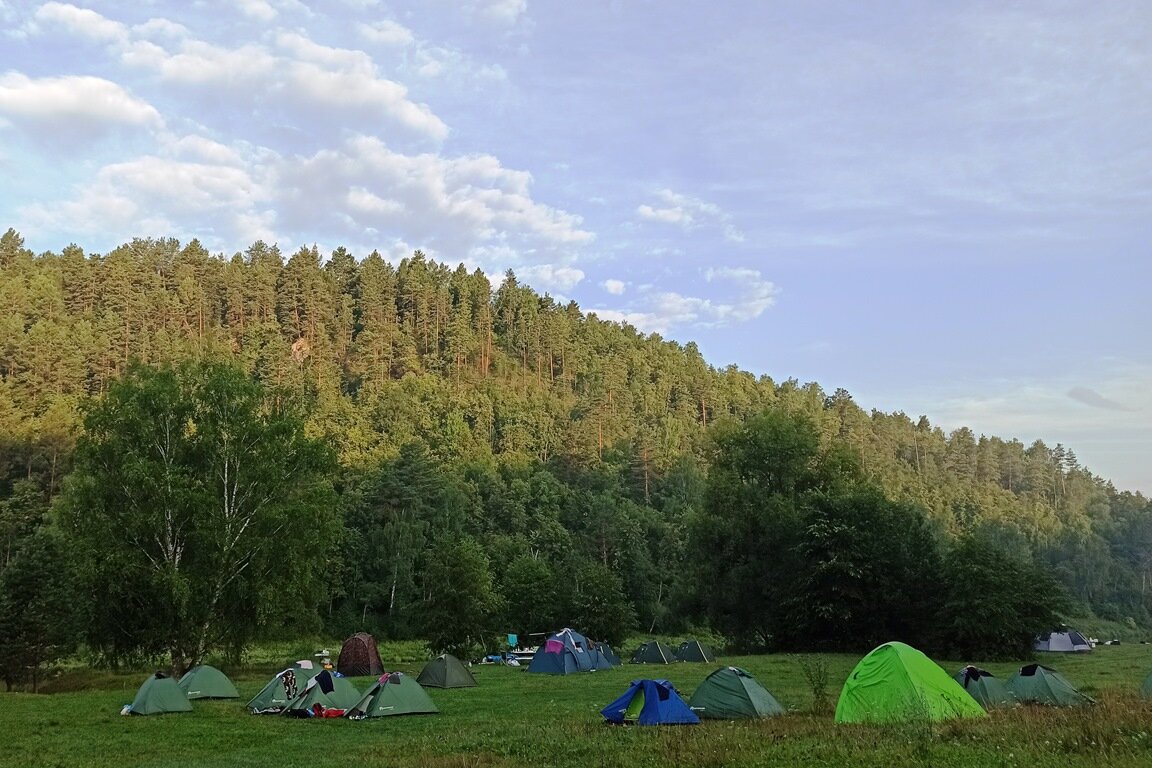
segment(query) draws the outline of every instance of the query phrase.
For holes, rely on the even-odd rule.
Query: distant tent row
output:
[[[219,699],[240,698],[230,679],[213,666],[201,665],[189,669],[178,681],[159,672],[149,677],[138,690],[131,704],[124,708],[123,714],[148,715],[192,711],[191,700],[200,699]]]
[[[630,663],[667,664],[678,661],[683,662],[697,662],[710,663],[715,660],[715,653],[697,640],[690,640],[682,642],[674,652],[669,647],[658,641],[653,641],[644,642],[634,653],[631,658]]]

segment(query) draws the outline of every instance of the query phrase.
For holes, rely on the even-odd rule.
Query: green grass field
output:
[[[1094,708],[1073,710],[1019,708],[976,721],[890,726],[836,726],[831,715],[840,686],[859,657],[838,655],[804,656],[810,668],[826,670],[829,704],[819,708],[799,657],[780,655],[721,658],[717,664],[681,664],[657,667],[625,664],[618,669],[564,677],[527,674],[522,668],[474,666],[478,688],[428,691],[441,710],[441,715],[383,718],[366,721],[292,719],[248,714],[242,704],[265,684],[277,664],[230,672],[243,700],[195,702],[193,713],[144,717],[119,716],[121,706],[130,702],[147,672],[125,675],[73,672],[53,682],[54,694],[0,694],[0,766],[264,766],[322,768],[329,766],[579,766],[583,767],[754,766],[1152,766],[1152,702],[1139,698],[1139,685],[1152,669],[1152,645],[1104,646],[1087,655],[1045,655],[1039,661],[1056,669],[1099,703]],[[755,722],[706,722],[696,727],[614,727],[604,724],[598,712],[638,677],[667,677],[686,698],[709,672],[724,663],[745,667],[791,711],[786,716]],[[423,666],[415,660],[389,663],[387,646],[381,648],[387,667],[414,674]],[[1006,679],[1019,664],[989,664],[984,666]],[[963,663],[942,661],[950,675]],[[367,689],[371,679],[357,679],[358,688]]]

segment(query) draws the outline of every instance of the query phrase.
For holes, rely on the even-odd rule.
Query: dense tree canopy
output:
[[[1055,575],[1072,611],[1152,625],[1152,505],[1141,494],[1122,493],[1081,465],[1070,448],[935,428],[927,417],[862,410],[847,392],[708,365],[698,349],[607,321],[532,290],[510,272],[495,286],[483,273],[437,263],[419,251],[393,265],[379,255],[302,248],[290,256],[261,241],[236,254],[210,254],[196,241],[138,239],[100,255],[70,246],[60,253],[32,254],[11,229],[0,245],[0,571],[54,502],[65,537],[114,554],[85,566],[89,594],[104,610],[93,614],[88,640],[109,659],[170,652],[185,663],[209,647],[235,646],[276,623],[342,632],[363,628],[398,636],[427,635],[422,613],[450,572],[437,571],[436,546],[471,541],[485,560],[498,599],[480,613],[506,631],[541,632],[583,620],[591,637],[637,630],[673,632],[701,620],[749,645],[864,645],[879,632],[918,632],[898,605],[874,602],[928,571],[947,571],[954,541],[993,538],[1004,561]],[[324,552],[300,572],[271,577],[264,550],[226,584],[214,576],[237,555],[207,520],[253,508],[228,506],[217,468],[233,466],[236,419],[318,455],[283,484],[286,495],[254,518],[295,533],[275,539],[281,557]],[[268,474],[243,478],[258,485],[288,467],[269,449],[249,457]],[[210,632],[194,630],[213,601],[223,609]],[[317,442],[335,454],[339,500],[331,496],[330,466]],[[715,585],[745,585],[731,601]],[[1042,583],[1034,596],[1040,613],[1049,591]],[[873,564],[896,565],[902,582]],[[933,596],[906,591],[910,605]],[[719,576],[709,557],[730,564]],[[148,578],[123,578],[133,568]]]

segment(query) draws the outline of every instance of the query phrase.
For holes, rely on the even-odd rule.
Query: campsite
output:
[[[722,656],[713,664],[630,665],[574,675],[530,675],[523,666],[473,665],[477,687],[428,690],[440,714],[348,720],[306,720],[249,715],[244,705],[287,660],[309,655],[309,646],[255,648],[242,669],[226,669],[240,693],[240,700],[196,700],[190,713],[122,718],[118,713],[148,674],[71,670],[48,685],[49,695],[0,694],[0,716],[21,726],[6,732],[0,765],[127,766],[347,766],[585,766],[602,765],[659,766],[860,765],[1006,766],[1010,765],[1141,766],[1152,760],[1152,700],[1140,697],[1140,686],[1152,668],[1152,646],[1132,643],[1083,654],[1036,654],[1041,664],[1054,668],[1098,703],[1084,708],[1020,707],[995,711],[987,718],[877,725],[836,725],[832,715],[841,686],[862,655],[853,654]],[[690,726],[633,727],[607,725],[599,711],[624,693],[632,680],[652,676],[669,679],[685,700],[712,671],[728,664],[748,670],[788,711],[781,716],[735,721],[713,720]],[[413,643],[379,645],[385,668],[415,677],[428,660]],[[818,706],[804,666],[827,672],[826,703]],[[1022,663],[977,661],[982,668],[1007,681]],[[949,676],[972,660],[936,660]],[[367,692],[373,677],[350,678],[360,691]],[[643,641],[624,644],[629,655]]]

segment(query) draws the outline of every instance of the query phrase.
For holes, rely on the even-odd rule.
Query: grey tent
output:
[[[715,661],[715,654],[711,649],[703,645],[696,639],[684,641],[678,648],[675,653],[676,660],[686,662],[699,662],[710,663]]]
[[[728,666],[714,671],[698,687],[689,701],[689,706],[700,718],[715,719],[733,719],[766,717],[785,714],[785,710],[774,697],[755,680],[751,674],[741,668]]]
[[[417,677],[417,682],[421,685],[427,687],[448,688],[475,687],[477,683],[471,673],[458,658],[450,654],[442,654],[426,664]]]
[[[953,678],[979,703],[986,709],[1011,706],[1017,703],[1015,697],[1003,682],[990,673],[977,667],[970,665],[961,669]]]
[[[192,706],[184,692],[180,688],[175,679],[156,673],[145,681],[139,689],[133,701],[125,711],[131,714],[144,715],[192,711]]]
[[[1055,670],[1038,664],[1031,664],[1023,667],[1008,681],[1007,687],[1020,703],[1037,704],[1062,707],[1087,706],[1096,703],[1093,699],[1079,692],[1074,686]]]
[[[208,665],[199,665],[188,670],[178,681],[179,686],[189,699],[203,699],[207,698],[224,699],[239,698],[239,694],[231,680],[222,672],[216,668]]]
[[[667,664],[677,661],[675,655],[669,648],[658,641],[648,641],[641,645],[634,653],[631,658],[630,663],[644,663]]]
[[[1033,650],[1049,652],[1092,652],[1092,646],[1084,636],[1078,631],[1065,628],[1065,629],[1048,633],[1037,638]]]

